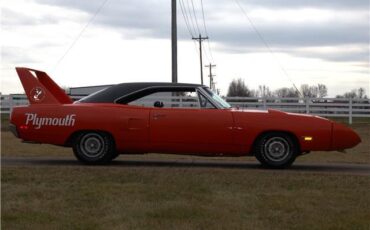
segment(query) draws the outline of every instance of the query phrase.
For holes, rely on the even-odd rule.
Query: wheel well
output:
[[[73,132],[69,137],[65,143],[65,146],[71,147],[78,136],[83,133],[94,132],[103,133],[109,135],[112,139],[115,145],[116,142],[114,136],[109,132],[101,130],[79,130],[74,132]]]
[[[252,146],[251,150],[252,150],[251,152],[254,156],[255,149],[257,145],[257,144],[261,139],[261,138],[267,134],[272,133],[280,133],[285,134],[292,138],[292,139],[296,145],[298,153],[302,152],[301,151],[300,148],[300,144],[298,139],[296,135],[291,132],[287,131],[275,130],[268,130],[270,131],[265,131],[259,134],[255,139]]]

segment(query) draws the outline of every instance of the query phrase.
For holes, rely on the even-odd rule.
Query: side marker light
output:
[[[26,125],[22,125],[18,127],[22,130],[27,130],[28,128],[28,126]]]

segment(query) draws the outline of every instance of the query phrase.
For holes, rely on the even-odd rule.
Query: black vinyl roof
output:
[[[179,83],[172,83],[150,82],[144,82],[142,83],[123,83],[111,86],[90,95],[79,100],[79,102],[84,103],[113,103],[117,101],[120,103],[126,103],[132,101],[136,99],[155,92],[167,91],[190,90],[194,90],[199,87],[205,87],[199,84]]]

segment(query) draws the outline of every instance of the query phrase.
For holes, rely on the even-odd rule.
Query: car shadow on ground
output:
[[[125,159],[121,158],[104,165],[96,165],[92,166],[83,164],[72,158],[44,158],[36,157],[32,158],[30,157],[26,158],[20,157],[5,158],[3,157],[1,161],[2,166],[26,165],[51,166],[75,166],[82,167],[80,166],[93,167],[151,167],[182,168],[213,168],[236,169],[271,171],[283,171],[281,170],[266,169],[256,162],[210,160],[200,160],[198,159],[194,160],[190,159],[172,160],[165,160],[139,159],[141,160]],[[311,163],[295,163],[290,168],[283,170],[290,172],[301,172],[334,173],[341,173],[359,175],[366,175],[370,176],[370,165],[366,164],[354,164],[332,163],[317,163],[319,164]]]

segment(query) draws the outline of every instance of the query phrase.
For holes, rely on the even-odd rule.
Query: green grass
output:
[[[311,229],[370,229],[369,215],[370,195],[368,191],[370,180],[367,176],[321,175],[295,172],[257,171],[240,169],[161,167],[131,167],[125,166],[103,167],[63,166],[45,167],[2,167],[2,229],[9,229]]]
[[[1,131],[6,131],[8,130],[9,120],[9,115],[7,114],[1,114]]]

